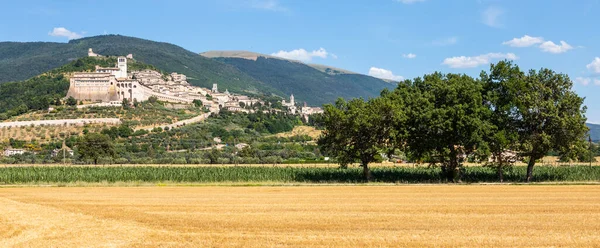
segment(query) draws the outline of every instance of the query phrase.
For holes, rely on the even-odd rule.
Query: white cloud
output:
[[[544,52],[548,52],[557,54],[558,53],[563,53],[569,50],[573,49],[573,47],[565,42],[566,41],[560,41],[560,45],[558,45],[554,43],[551,41],[546,41],[539,46]]]
[[[504,45],[508,45],[512,47],[527,47],[538,44],[539,44],[545,41],[542,37],[534,37],[526,35],[522,36],[524,37],[518,38],[513,38],[512,40],[503,42],[502,44]]]
[[[382,79],[394,80],[395,81],[400,81],[404,80],[404,77],[396,75],[394,75],[392,71],[380,68],[372,67],[369,70],[368,75],[374,77]]]
[[[271,11],[280,12],[284,12],[288,11],[288,9],[280,4],[278,0],[250,0],[249,2],[249,6],[256,9],[266,10]]]
[[[411,59],[416,58],[416,54],[410,53],[406,54],[401,55],[405,58]]]
[[[544,52],[555,53],[555,54],[567,52],[569,50],[573,49],[573,47],[564,41],[560,41],[560,45],[555,43],[551,41],[545,41],[543,37],[534,37],[526,35],[520,38],[513,38],[512,40],[506,41],[501,44],[508,45],[512,47],[528,47],[539,44],[539,48]]]
[[[583,85],[586,86],[593,82],[594,85],[600,86],[600,79],[596,78],[582,77],[577,77],[576,79],[575,77],[575,82]]]
[[[426,0],[395,0],[398,2],[405,4],[410,4],[419,2],[423,2]]]
[[[334,59],[338,59],[338,56],[335,54],[331,53],[330,56]]]
[[[74,39],[82,38],[83,37],[82,34],[79,34],[75,32],[70,31],[67,29],[63,27],[55,27],[52,31],[48,33],[48,35],[58,37],[67,37],[69,40]]]
[[[589,85],[589,84],[592,80],[590,78],[578,77],[576,79],[575,77],[575,82],[581,84],[585,86]]]
[[[504,14],[504,10],[498,7],[492,6],[491,6],[482,12],[482,22],[486,25],[493,27],[498,28],[503,26],[500,20],[503,14]]]
[[[458,37],[454,36],[455,37],[452,37],[436,40],[431,43],[432,45],[437,46],[446,46],[456,44],[458,41]]]
[[[441,63],[448,66],[451,68],[472,68],[487,64],[489,64],[494,60],[508,59],[511,60],[516,60],[519,58],[515,54],[511,53],[505,53],[507,54],[499,53],[490,53],[484,54],[478,56],[470,57],[463,56],[447,58]]]
[[[600,73],[600,59],[599,57],[595,57],[595,58],[590,64],[586,65],[586,68],[591,71],[595,73]]]
[[[314,50],[311,52],[309,52],[304,49],[300,48],[295,50],[289,51],[285,51],[281,50],[275,53],[270,54],[273,56],[284,58],[286,59],[297,60],[304,62],[309,62],[311,61],[313,57],[327,58],[330,54],[323,48],[321,48],[318,50]],[[337,58],[337,56],[331,55],[331,57],[336,58]]]

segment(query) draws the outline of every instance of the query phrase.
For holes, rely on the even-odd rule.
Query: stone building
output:
[[[292,114],[296,114],[297,110],[297,106],[296,108],[295,103],[294,95],[292,93],[290,96],[290,102],[286,102],[285,99],[281,101],[283,106],[288,108],[289,112]]]
[[[92,48],[89,48],[88,51],[88,56],[91,57],[99,57],[100,55],[93,52]]]
[[[4,156],[8,156],[21,155],[25,153],[26,151],[24,149],[20,149],[8,148],[4,150]]]
[[[221,108],[226,108],[238,112],[250,112],[243,107],[265,102],[247,96],[231,94],[226,88],[225,93],[219,93],[217,84],[213,84],[212,89],[191,86],[187,81],[187,75],[174,72],[168,75],[154,70],[147,70],[135,71],[128,73],[127,61],[133,57],[128,55],[127,57],[119,56],[115,67],[102,67],[96,66],[95,72],[76,72],[70,78],[70,84],[67,97],[73,97],[78,100],[96,102],[103,105],[119,105],[125,98],[131,102],[138,101],[144,101],[153,96],[164,102],[191,104],[195,99],[199,101],[212,112],[218,113]],[[295,113],[294,98],[292,94],[289,104]],[[91,47],[88,52],[89,56],[96,57],[101,55],[93,53]],[[283,104],[287,106],[284,100]]]
[[[144,101],[153,95],[162,101],[181,103],[191,103],[194,99],[180,97],[175,94],[169,94],[171,91],[158,92],[147,86],[155,84],[167,84],[161,79],[163,75],[158,72],[149,70],[134,73],[130,76],[127,71],[127,58],[122,56],[117,58],[117,63],[116,67],[109,68],[97,67],[95,72],[80,72],[74,73],[70,80],[70,86],[66,97],[73,97],[78,100],[98,102],[107,102],[122,101],[127,98],[130,102],[137,101]],[[180,80],[185,78],[185,75],[175,74]]]

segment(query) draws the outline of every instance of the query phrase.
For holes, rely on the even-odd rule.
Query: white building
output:
[[[8,156],[19,155],[24,154],[26,151],[24,149],[20,149],[8,148],[4,150],[4,156]]]
[[[285,99],[281,101],[283,106],[288,108],[289,112],[292,114],[296,114],[297,110],[296,106],[295,105],[295,101],[294,96],[292,93],[290,96],[290,102],[286,102]]]
[[[140,80],[134,78],[135,74],[130,77],[127,72],[127,58],[122,56],[117,58],[117,65],[113,68],[108,68],[96,67],[96,72],[84,72],[74,73],[70,80],[70,87],[67,96],[80,100],[99,102],[107,102],[122,101],[127,98],[130,102],[138,101],[139,102],[148,100],[149,97],[154,96],[163,101],[181,103],[191,103],[194,99],[180,97],[175,94],[170,94],[170,91],[158,92],[140,82]],[[137,76],[158,74],[160,79],[161,74],[153,71],[144,71],[137,75]],[[178,74],[174,75],[180,79],[185,78],[185,75]],[[145,82],[151,84],[155,82],[149,81]]]
[[[63,156],[74,156],[74,151],[71,149],[67,147],[63,148],[65,149],[56,149],[52,150],[51,155],[52,157]]]
[[[99,57],[100,55],[93,52],[92,48],[89,48],[88,51],[88,56],[91,57]]]

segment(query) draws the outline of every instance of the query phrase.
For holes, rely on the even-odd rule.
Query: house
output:
[[[4,156],[8,156],[19,155],[24,154],[26,151],[24,149],[20,149],[8,148],[4,150]]]
[[[488,159],[488,162],[500,162],[500,160],[504,161],[505,162],[513,163],[517,161],[519,158],[518,153],[515,151],[509,150],[505,150],[499,156],[495,156],[493,153]]]
[[[54,149],[51,153],[51,155],[52,157],[63,156],[63,154],[65,155],[72,156],[74,155],[74,151],[68,147],[63,148],[65,149]]]
[[[248,144],[244,143],[238,143],[240,144],[236,144],[235,147],[240,150],[244,148],[249,146]]]

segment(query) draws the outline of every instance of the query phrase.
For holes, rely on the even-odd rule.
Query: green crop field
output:
[[[360,168],[343,169],[322,167],[299,167],[295,166],[285,167],[280,166],[274,167],[233,166],[219,167],[192,167],[146,166],[126,167],[116,166],[75,166],[71,167],[51,166],[29,166],[25,167],[6,167],[0,168],[0,184],[7,184],[72,183],[79,182],[97,183],[102,182],[142,182],[157,183],[161,182],[184,183],[254,182],[307,183],[364,183]],[[373,182],[388,183],[445,183],[439,168],[415,167],[374,167],[373,172]],[[571,167],[546,167],[540,166],[535,169],[534,176],[534,182],[600,182],[600,167],[575,166]],[[483,167],[465,167],[461,182],[470,183],[499,182],[495,170]],[[526,168],[519,166],[505,172],[504,182],[522,182],[525,177]]]

